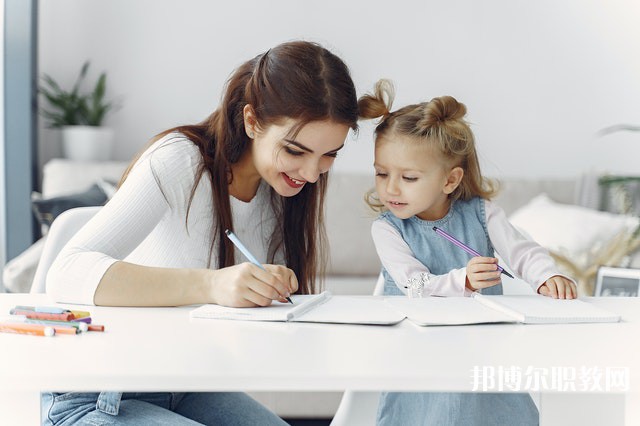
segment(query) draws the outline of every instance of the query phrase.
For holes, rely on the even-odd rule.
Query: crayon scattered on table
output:
[[[48,320],[69,321],[75,319],[74,315],[70,312],[62,313],[57,313],[37,312],[34,310],[27,310],[19,309],[13,308],[15,309],[11,309],[10,314],[15,315],[24,315],[29,318],[36,319]]]
[[[70,311],[74,316],[75,320],[78,320],[84,318],[90,317],[90,312],[86,311],[70,310]]]
[[[39,324],[53,326],[58,333],[58,329],[55,327],[63,327],[70,328],[76,330],[76,333],[83,332],[88,330],[88,324],[83,322],[65,321],[43,320],[26,318],[25,322],[28,323]],[[66,334],[72,334],[71,332]]]
[[[0,323],[0,332],[32,335],[49,337],[53,336],[57,333],[54,328],[50,326],[41,325],[37,324],[30,324],[18,322],[6,322],[4,323]]]
[[[91,324],[92,320],[88,311],[71,310],[58,307],[36,306],[22,306],[18,305],[11,309],[9,316],[0,316],[0,326],[3,327],[0,331],[25,334],[51,336],[57,333],[62,334],[78,334],[82,332],[93,331],[104,332],[104,325]]]

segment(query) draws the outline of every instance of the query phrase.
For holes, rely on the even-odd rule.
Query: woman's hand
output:
[[[493,286],[501,283],[501,271],[497,269],[498,259],[491,257],[482,257],[478,256],[472,258],[468,263],[466,269],[467,275],[466,282],[466,286],[469,290],[474,291]]]
[[[293,271],[285,266],[264,264],[266,271],[251,263],[247,262],[240,264],[213,271],[207,277],[210,293],[214,303],[225,306],[238,307],[246,307],[269,306],[274,299],[287,304],[286,297],[298,290],[298,281]]]
[[[577,298],[577,288],[574,282],[564,277],[556,275],[549,279],[538,289],[538,293],[543,295],[552,297],[556,299],[572,299]]]

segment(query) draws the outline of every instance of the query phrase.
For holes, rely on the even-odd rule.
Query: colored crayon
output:
[[[84,323],[76,323],[64,321],[56,321],[46,320],[30,319],[22,315],[12,315],[1,319],[0,321],[7,323],[12,323],[33,324],[53,327],[56,332],[62,334],[77,334],[83,331],[87,331],[87,325]]]
[[[0,332],[44,336],[50,337],[55,335],[56,331],[53,327],[49,326],[34,324],[29,324],[18,322],[7,322],[3,323],[0,323]]]
[[[62,321],[31,319],[26,318],[25,323],[48,325],[52,326],[57,330],[55,331],[65,334],[76,334],[88,330],[88,326],[85,322]],[[59,331],[58,328],[64,328],[62,327],[71,329],[75,331],[74,333],[69,332]]]
[[[57,314],[53,313],[38,312],[18,309],[15,308],[10,310],[10,314],[15,315],[24,315],[28,318],[35,319],[49,320],[66,321],[74,320],[75,316],[70,312]]]
[[[90,317],[90,312],[86,311],[70,310],[70,311],[74,316],[76,320],[83,318]]]
[[[64,308],[57,307],[37,306],[23,306],[19,305],[15,307],[14,306],[14,310],[26,311],[30,311],[42,313],[60,314],[69,312],[73,313],[76,319],[82,318],[90,316],[90,312],[86,311],[76,310],[72,310]]]
[[[69,310],[63,308],[55,307],[40,306],[36,306],[34,310],[36,312],[44,313],[59,314],[70,312]]]

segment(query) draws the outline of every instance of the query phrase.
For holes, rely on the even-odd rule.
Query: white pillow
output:
[[[542,246],[554,252],[562,254],[579,265],[588,266],[590,254],[597,253],[615,237],[623,232],[631,233],[638,225],[638,218],[630,216],[608,213],[574,205],[556,203],[543,193],[535,197],[528,203],[515,211],[510,218],[511,223]]]

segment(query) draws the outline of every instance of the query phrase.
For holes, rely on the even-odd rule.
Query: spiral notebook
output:
[[[274,302],[270,306],[253,308],[233,308],[210,304],[204,305],[191,311],[190,318],[221,319],[255,321],[304,322],[354,324],[389,325],[401,322],[405,316],[385,303],[384,298],[377,298],[357,296],[333,296],[328,290],[318,295],[296,295],[290,296],[294,304]]]
[[[387,298],[387,303],[403,314],[414,323],[424,326],[435,325],[460,325],[494,323],[551,324],[620,322],[620,315],[605,310],[580,299],[564,300],[538,295],[484,295],[477,293],[472,297],[431,297],[416,299],[412,299],[400,297]]]

